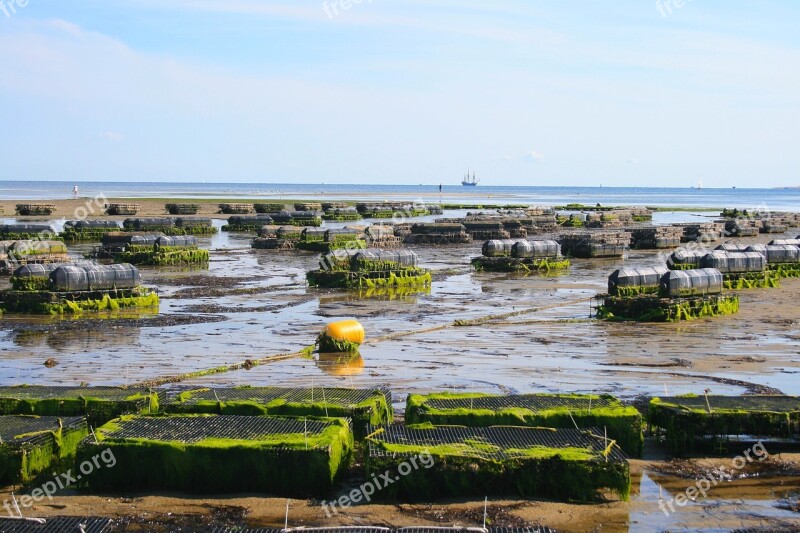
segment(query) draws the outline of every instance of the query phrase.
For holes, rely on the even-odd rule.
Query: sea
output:
[[[443,185],[441,192],[438,185],[317,184],[277,183],[204,183],[134,182],[0,181],[0,200],[49,200],[74,198],[73,187],[77,184],[80,197],[103,195],[108,198],[241,199],[329,199],[376,201],[419,201],[455,204],[519,204],[552,206],[573,203],[611,205],[692,208],[734,208],[767,211],[800,211],[800,188],[745,189],[741,188],[668,188],[622,187],[521,186],[479,186]]]

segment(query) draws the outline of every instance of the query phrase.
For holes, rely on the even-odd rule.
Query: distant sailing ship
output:
[[[462,186],[476,186],[479,182],[476,177],[475,173],[474,171],[470,177],[470,175],[469,170],[465,175],[464,179],[462,181]]]

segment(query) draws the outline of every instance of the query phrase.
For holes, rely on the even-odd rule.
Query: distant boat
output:
[[[470,177],[470,175],[469,170],[465,175],[464,179],[462,181],[462,186],[477,186],[479,182],[476,177],[475,173],[474,171]]]

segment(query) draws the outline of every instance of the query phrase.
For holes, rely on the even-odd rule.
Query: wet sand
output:
[[[212,251],[208,270],[141,269],[145,284],[159,288],[162,301],[159,315],[116,314],[78,320],[4,316],[0,322],[0,383],[120,385],[297,350],[311,344],[324,323],[343,317],[359,318],[371,339],[452,323],[456,320],[531,309],[530,313],[476,327],[451,327],[436,332],[411,334],[363,345],[361,361],[348,365],[297,358],[241,371],[195,379],[182,385],[246,385],[389,387],[399,416],[407,393],[452,390],[484,392],[609,392],[630,401],[653,395],[690,393],[734,394],[775,391],[800,395],[800,279],[782,280],[780,289],[741,291],[741,311],[737,315],[677,324],[606,323],[590,319],[590,298],[605,291],[607,274],[624,265],[654,265],[662,261],[655,252],[632,251],[625,260],[598,261],[574,260],[569,272],[553,276],[519,276],[472,272],[468,260],[480,253],[480,244],[438,248],[416,247],[422,265],[435,271],[431,293],[398,297],[364,298],[350,292],[313,290],[305,287],[305,272],[316,267],[316,255],[302,252],[283,254],[249,249],[250,234],[221,234],[199,240]],[[664,457],[657,448],[649,448],[644,461],[633,461],[635,490],[630,503],[573,505],[543,501],[491,501],[496,525],[544,524],[566,531],[621,531],[716,527],[722,530],[787,522],[800,529],[797,512],[778,508],[781,499],[800,489],[800,477],[782,472],[732,482],[710,496],[667,517],[658,509],[658,494],[673,493],[695,482],[663,473]],[[94,495],[58,494],[53,505],[37,505],[29,515],[90,514],[141,517],[202,514],[262,526],[283,526],[286,500],[243,495],[210,498],[179,495]],[[481,525],[482,502],[438,502],[433,505],[367,505],[329,519],[315,502],[291,501],[290,525],[378,524],[405,525]],[[746,240],[763,243],[782,236],[772,235]],[[89,249],[89,244],[69,248],[76,254]],[[797,465],[800,456],[792,455],[783,457]],[[247,508],[246,516],[229,506]],[[794,237],[800,230],[793,230],[782,237]],[[52,358],[57,366],[43,365]]]

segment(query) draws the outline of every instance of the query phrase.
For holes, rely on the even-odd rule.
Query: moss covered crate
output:
[[[159,299],[157,292],[141,287],[133,289],[121,289],[67,292],[14,290],[0,291],[0,309],[5,312],[27,314],[54,315],[80,315],[86,312],[109,311],[117,311],[121,309],[158,309]]]
[[[141,388],[101,387],[83,387],[20,385],[22,386],[0,386],[0,415],[75,416],[86,416],[92,426],[101,425],[124,414],[133,414],[157,412],[164,392]]]
[[[471,262],[472,266],[478,271],[523,273],[536,272],[547,272],[568,269],[571,263],[568,259],[531,259],[504,257],[485,257],[481,256],[474,258]]]
[[[608,435],[630,456],[640,456],[643,444],[643,431],[642,416],[636,408],[624,405],[616,398],[606,395],[560,394],[497,395],[478,393],[437,393],[426,395],[410,394],[407,398],[405,417],[406,424],[430,423],[434,425],[460,425],[472,427],[507,426],[547,427],[554,428],[595,427],[606,428]]]
[[[118,418],[95,430],[97,441],[86,439],[78,450],[77,462],[89,459],[104,449],[111,449],[118,464],[113,468],[98,470],[83,480],[90,489],[102,491],[155,490],[174,490],[192,493],[227,493],[256,492],[288,497],[322,497],[328,493],[341,471],[347,467],[352,452],[353,440],[349,419],[296,419],[269,417],[212,415],[172,415],[132,416]]]
[[[0,485],[17,484],[28,484],[54,467],[70,464],[74,458],[79,444],[89,433],[86,421],[83,417],[71,417],[70,418],[10,415],[0,416]]]
[[[735,314],[739,312],[740,298],[736,295],[720,295],[702,296],[676,299],[662,298],[644,295],[635,297],[603,297],[603,303],[597,309],[596,318],[610,320],[627,320],[643,322],[674,322],[689,321],[704,318]]]
[[[164,405],[164,411],[171,413],[202,413],[227,415],[307,417],[342,417],[351,419],[356,435],[362,437],[365,433],[368,424],[378,425],[389,423],[392,419],[392,409],[391,392],[384,389],[355,389],[318,387],[314,388],[244,387],[207,389],[205,388],[185,391],[178,394]]]
[[[800,433],[800,397],[759,395],[747,396],[720,396],[687,395],[675,397],[653,398],[650,403],[648,417],[649,428],[662,437],[669,450],[676,454],[684,454],[694,450],[717,449],[731,436],[771,437],[780,438],[797,438]]]
[[[371,429],[365,460],[368,477],[386,475],[395,480],[376,493],[382,498],[429,501],[441,498],[517,494],[524,498],[543,497],[587,502],[601,500],[612,494],[623,500],[628,500],[631,486],[630,468],[625,454],[615,446],[607,445],[600,430],[554,429],[550,428],[434,426],[426,425],[396,425]]]

